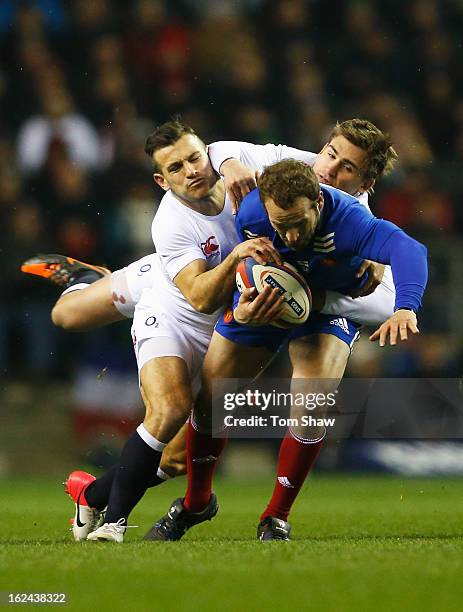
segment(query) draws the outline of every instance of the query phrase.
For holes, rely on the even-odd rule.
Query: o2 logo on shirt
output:
[[[219,245],[211,241],[215,240],[215,236],[213,235],[209,237],[208,237],[206,241],[201,243],[201,247],[202,251],[206,257],[207,258],[212,256],[218,254],[219,249]]]
[[[149,327],[153,326],[158,327],[159,325],[155,316],[150,316],[146,319],[145,324],[145,325]]]
[[[145,273],[150,271],[152,266],[148,263],[141,266],[138,271],[137,276],[140,277]]]

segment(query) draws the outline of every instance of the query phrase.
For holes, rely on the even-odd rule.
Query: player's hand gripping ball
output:
[[[255,287],[260,294],[268,284],[271,288],[277,288],[284,297],[285,305],[283,316],[271,324],[277,327],[286,328],[305,323],[311,311],[312,298],[309,287],[294,266],[285,262],[281,265],[272,262],[265,265],[258,264],[252,257],[247,257],[238,263],[236,274],[236,282],[238,290],[242,293],[247,288]]]

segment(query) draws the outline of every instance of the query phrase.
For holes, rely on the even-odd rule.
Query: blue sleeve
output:
[[[271,229],[266,212],[260,199],[259,190],[255,188],[243,198],[240,206],[235,218],[235,226],[240,240],[244,241],[254,237],[263,236],[267,236],[270,228]]]
[[[243,227],[241,222],[241,218],[239,212],[239,210],[237,214],[235,217],[235,225],[239,239],[242,242],[248,239],[247,238],[243,231]]]
[[[407,308],[417,311],[420,306],[428,278],[427,251],[426,247],[409,236],[402,230],[391,222],[379,219],[356,206],[351,208],[342,221],[342,241],[338,246],[364,258],[391,266],[396,292],[395,309]]]

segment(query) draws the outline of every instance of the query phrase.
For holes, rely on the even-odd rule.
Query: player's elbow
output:
[[[408,256],[415,261],[416,265],[421,269],[423,274],[426,272],[427,275],[428,263],[428,250],[426,246],[420,242],[414,239],[413,244],[413,249],[408,250]]]
[[[426,246],[420,242],[416,241],[417,242],[417,246],[421,256],[427,259],[428,255],[428,250]]]
[[[202,314],[211,315],[217,310],[217,306],[215,304],[209,303],[205,303],[201,305],[199,310]]]
[[[427,257],[428,251],[426,246],[417,240],[409,237],[408,244],[405,246],[409,254],[413,253],[414,256],[426,259]]]
[[[417,240],[407,235],[406,240],[402,241],[401,245],[408,255],[425,259],[427,258],[428,251],[426,246]]]
[[[212,301],[214,300],[209,299],[205,296],[199,296],[196,298],[191,298],[189,301],[195,310],[203,314],[213,314],[217,309],[217,305]]]
[[[395,258],[396,265],[402,260],[420,262],[418,261],[427,262],[428,251],[426,246],[417,240],[413,238],[401,230],[395,234],[394,239],[393,255],[391,257]]]

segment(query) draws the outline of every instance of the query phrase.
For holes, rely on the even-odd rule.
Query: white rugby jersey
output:
[[[179,322],[197,326],[204,332],[212,330],[221,310],[209,315],[197,312],[189,303],[173,281],[175,277],[181,270],[194,261],[200,259],[205,261],[207,270],[214,268],[226,258],[239,241],[236,230],[229,197],[225,196],[224,208],[219,214],[212,216],[202,214],[181,203],[169,190],[163,197],[152,223],[152,236],[159,258],[159,273],[154,276],[154,287],[152,297],[175,314]]]

